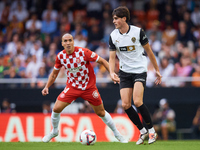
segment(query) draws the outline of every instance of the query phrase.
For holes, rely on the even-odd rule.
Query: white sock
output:
[[[147,133],[147,131],[145,127],[143,127],[140,131],[141,134],[143,134]]]
[[[119,132],[116,127],[111,116],[110,115],[106,110],[105,112],[105,116],[104,117],[100,117],[107,126],[113,131],[114,135],[120,134],[119,133]]]
[[[153,126],[152,128],[148,129],[149,133],[155,133],[155,130]]]
[[[53,128],[53,133],[57,133],[58,131],[58,126],[60,118],[60,113],[56,113],[52,111],[51,118],[51,120]]]

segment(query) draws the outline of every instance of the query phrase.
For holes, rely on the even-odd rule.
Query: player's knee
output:
[[[103,110],[101,111],[97,111],[96,114],[100,117],[104,117],[105,115],[105,111]]]
[[[144,103],[141,101],[134,101],[134,105],[137,107],[139,107]]]
[[[61,111],[59,108],[53,108],[53,112],[57,113],[61,113],[62,109]]]
[[[124,109],[125,110],[129,109],[131,106],[131,104],[127,103],[122,103],[122,106]]]

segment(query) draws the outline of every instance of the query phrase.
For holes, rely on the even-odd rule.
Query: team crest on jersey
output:
[[[131,40],[134,44],[136,40],[136,38],[134,37],[132,37]]]
[[[95,99],[97,99],[99,96],[98,92],[95,90],[92,94]]]
[[[81,62],[80,58],[76,58],[76,63],[80,63]]]

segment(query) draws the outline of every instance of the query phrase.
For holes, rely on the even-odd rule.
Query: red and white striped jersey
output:
[[[92,66],[90,62],[91,61],[98,61],[99,57],[96,53],[93,52],[86,48],[79,47],[75,47],[74,50],[75,51],[71,54],[67,54],[65,50],[59,52],[56,58],[54,69],[58,70],[63,66],[65,67],[67,76],[67,81],[66,83],[67,85],[78,89],[85,90],[89,88],[97,86],[96,85],[96,77]]]

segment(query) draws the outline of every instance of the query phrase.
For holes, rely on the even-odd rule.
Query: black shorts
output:
[[[120,70],[119,71],[120,85],[120,89],[125,88],[134,88],[134,83],[137,82],[142,82],[142,83],[145,89],[146,85],[147,72],[146,74],[146,72],[138,74],[131,73],[127,73]]]

